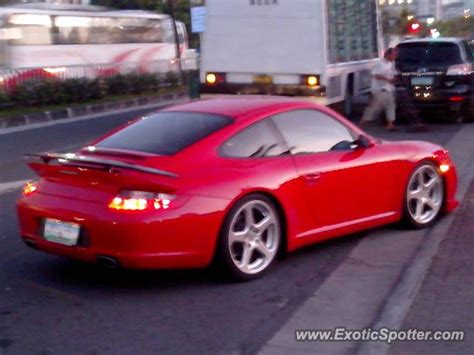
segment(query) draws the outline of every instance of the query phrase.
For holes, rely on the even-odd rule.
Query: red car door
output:
[[[290,148],[299,178],[300,187],[305,195],[307,207],[311,210],[313,228],[305,232],[302,236],[328,231],[368,222],[394,215],[397,206],[396,195],[399,188],[395,183],[395,172],[398,162],[387,155],[386,148],[378,143],[370,148],[356,147],[352,143],[355,135],[346,127],[334,118],[318,110],[296,110],[274,116],[273,120]]]

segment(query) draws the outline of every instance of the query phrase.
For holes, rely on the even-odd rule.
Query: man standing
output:
[[[389,130],[397,130],[394,124],[395,118],[395,109],[396,105],[395,100],[395,76],[396,72],[394,62],[397,56],[397,51],[393,48],[388,48],[384,54],[384,58],[379,61],[375,66],[372,73],[372,82],[371,89],[372,97],[368,107],[366,109],[360,122],[360,124],[364,124],[375,119],[382,110],[385,110],[387,122],[386,128]]]

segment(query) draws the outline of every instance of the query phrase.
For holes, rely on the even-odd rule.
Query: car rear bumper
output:
[[[458,111],[467,108],[474,108],[474,93],[471,86],[465,85],[460,85],[449,88],[438,88],[430,89],[422,87],[415,89],[416,88],[404,89],[408,91],[404,96],[403,89],[397,90],[397,98],[399,102],[402,100],[407,99],[407,94],[416,108],[421,110],[442,111]]]
[[[324,86],[309,87],[305,85],[272,84],[262,85],[264,84],[249,84],[227,83],[222,83],[211,85],[201,83],[200,90],[201,94],[230,94],[234,95],[239,94],[244,95],[272,95],[295,96],[320,97],[324,97],[326,93],[326,90]]]
[[[226,204],[223,200],[204,197],[193,197],[181,208],[172,210],[143,213],[139,211],[128,212],[108,210],[107,206],[103,207],[97,204],[83,201],[79,202],[59,197],[35,194],[21,199],[17,205],[21,236],[27,245],[48,253],[94,263],[102,257],[114,258],[118,264],[126,268],[148,269],[205,267],[211,262]],[[50,218],[80,224],[81,232],[77,245],[69,246],[46,240],[43,236],[44,218]]]

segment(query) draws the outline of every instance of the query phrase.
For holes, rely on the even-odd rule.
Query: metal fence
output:
[[[0,68],[0,90],[7,92],[11,92],[20,84],[26,82],[32,82],[32,83],[49,79],[55,79],[62,80],[74,78],[86,78],[91,79],[112,77],[121,74],[123,75],[132,74],[138,75],[143,74],[154,74],[159,77],[163,77],[171,72],[177,74],[179,71],[179,62],[175,59],[170,60],[164,60],[141,63],[100,64],[77,65],[69,66],[56,66],[36,68],[4,69]],[[188,59],[182,60],[182,70],[192,70],[197,69],[197,58]]]

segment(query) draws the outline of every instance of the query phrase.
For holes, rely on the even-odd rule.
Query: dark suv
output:
[[[462,116],[471,121],[474,115],[474,61],[473,54],[466,40],[458,38],[440,38],[436,39],[426,38],[405,40],[397,46],[398,52],[398,57],[396,61],[396,67],[399,72],[401,86],[408,90],[416,109],[423,110],[449,111],[458,116]]]

